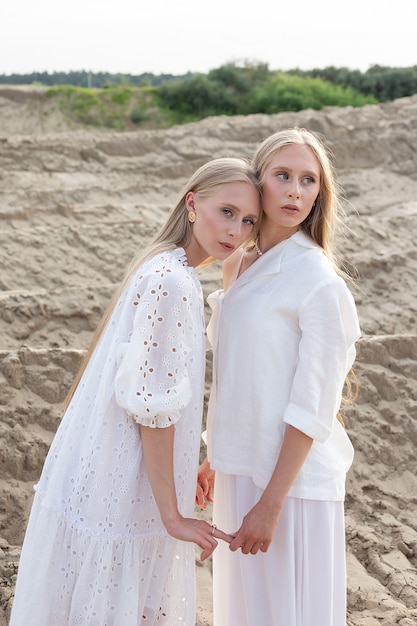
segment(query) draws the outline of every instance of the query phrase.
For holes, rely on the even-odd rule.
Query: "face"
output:
[[[300,225],[309,214],[320,190],[320,166],[317,158],[311,149],[305,145],[292,144],[281,148],[272,159],[265,170],[262,197],[262,206],[264,213],[262,225],[262,233],[278,242],[283,239],[288,238],[298,230]]]
[[[192,228],[192,238],[190,243],[186,248],[188,263],[195,266],[202,262],[209,257],[213,257],[218,260],[224,260],[237,248],[250,238],[254,226],[260,214],[260,197],[257,189],[249,183],[232,183],[220,185],[210,196],[203,198],[192,192],[187,193],[186,204],[187,210],[195,212],[196,218]]]

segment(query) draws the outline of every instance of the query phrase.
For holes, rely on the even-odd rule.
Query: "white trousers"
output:
[[[283,507],[274,540],[266,553],[244,555],[241,551],[231,552],[225,542],[220,542],[213,555],[213,600],[214,626],[346,626],[346,573],[344,507],[343,502],[305,500],[288,497]],[[214,522],[225,532],[236,532],[240,526],[243,517],[259,499],[262,490],[248,477],[226,475],[216,472],[214,500]]]

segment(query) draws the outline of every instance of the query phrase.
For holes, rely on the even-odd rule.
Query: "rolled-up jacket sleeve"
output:
[[[133,329],[128,341],[120,344],[117,357],[117,373],[115,383],[115,394],[117,403],[140,424],[152,427],[167,427],[176,422],[181,416],[181,411],[190,400],[191,392],[187,365],[194,346],[195,329],[196,323],[193,319],[191,302],[192,290],[186,279],[179,279],[174,274],[167,272],[163,277],[151,276],[142,280],[132,304],[135,308]]]
[[[360,329],[354,299],[341,277],[319,285],[302,304],[299,320],[301,334],[296,369],[291,390],[290,401],[284,413],[284,421],[298,429],[319,442],[324,442],[332,431],[333,424],[340,407],[345,380],[356,356],[355,342],[360,337]]]

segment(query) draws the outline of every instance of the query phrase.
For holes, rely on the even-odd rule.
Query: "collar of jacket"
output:
[[[244,272],[232,283],[226,293],[242,286],[251,281],[254,276],[259,277],[279,273],[284,253],[288,246],[294,244],[302,248],[316,248],[319,246],[303,231],[297,231],[294,235],[282,241],[271,248],[260,257]]]

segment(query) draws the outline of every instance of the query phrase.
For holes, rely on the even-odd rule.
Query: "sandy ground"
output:
[[[361,386],[356,404],[345,408],[346,426],[356,449],[354,465],[348,475],[346,513],[348,560],[348,626],[417,625],[417,256],[415,241],[417,226],[417,97],[359,109],[336,108],[287,114],[208,119],[201,122],[167,130],[118,134],[104,131],[69,130],[56,115],[43,115],[42,106],[30,90],[0,89],[0,337],[0,626],[7,624],[23,535],[32,496],[32,490],[61,415],[62,401],[104,307],[131,258],[164,219],[184,181],[200,164],[216,156],[235,155],[249,156],[260,139],[280,128],[299,124],[324,135],[333,152],[340,181],[345,190],[346,232],[339,244],[344,257],[359,273],[354,289],[364,337],[359,342],[356,369]],[[211,562],[197,565],[198,595],[198,626],[211,626]],[[205,295],[220,285],[220,267],[215,265],[200,272]],[[212,372],[207,368],[207,391]]]

